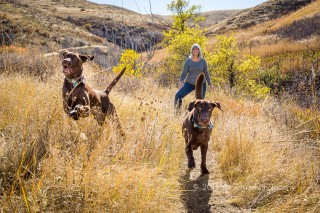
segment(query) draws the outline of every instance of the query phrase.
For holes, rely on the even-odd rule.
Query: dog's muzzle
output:
[[[71,59],[70,58],[66,58],[62,61],[63,73],[68,74],[69,74],[73,71],[72,70],[70,66]]]

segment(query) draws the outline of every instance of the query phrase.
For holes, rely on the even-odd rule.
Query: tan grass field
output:
[[[124,76],[118,83],[110,95],[115,105],[127,138],[123,140],[117,135],[111,120],[102,127],[91,117],[74,121],[65,114],[62,108],[61,88],[63,80],[59,59],[49,58],[45,64],[54,64],[53,68],[54,74],[41,82],[38,77],[28,77],[17,70],[6,68],[11,71],[2,73],[0,80],[0,173],[13,179],[2,179],[0,195],[0,211],[9,212],[187,212],[180,197],[183,191],[179,178],[185,169],[184,141],[181,134],[183,114],[176,116],[173,111],[173,99],[177,88],[164,88],[157,86],[153,78]],[[290,113],[290,105],[283,105],[270,97],[259,103],[234,96],[226,92],[217,90],[207,94],[207,99],[221,102],[224,112],[215,111],[212,119],[215,125],[208,151],[217,153],[217,162],[224,178],[230,185],[233,199],[225,201],[245,212],[255,209],[259,212],[320,212],[319,167],[319,143],[303,135],[308,131],[312,131],[294,119]],[[114,74],[105,72],[91,62],[84,66],[86,81],[95,88],[102,89],[114,78]],[[296,130],[289,129],[286,124],[294,121]],[[193,93],[186,97],[185,104],[193,99]],[[220,171],[211,171],[211,176],[215,176]],[[34,60],[25,53],[19,53],[26,55],[26,60]],[[40,161],[38,157],[44,152],[45,156]],[[29,178],[23,175],[29,170]]]

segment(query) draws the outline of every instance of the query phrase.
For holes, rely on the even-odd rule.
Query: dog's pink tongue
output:
[[[70,68],[64,68],[64,73],[70,73],[71,72]]]

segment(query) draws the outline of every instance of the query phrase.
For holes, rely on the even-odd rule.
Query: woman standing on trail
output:
[[[191,52],[189,58],[185,61],[183,70],[180,77],[179,85],[179,89],[175,96],[175,99],[174,104],[176,109],[180,109],[182,104],[182,99],[191,92],[195,89],[195,83],[197,78],[201,72],[204,72],[205,76],[205,80],[203,84],[203,88],[202,97],[203,99],[205,97],[206,89],[206,81],[207,81],[209,85],[211,90],[213,91],[214,87],[212,86],[210,78],[207,67],[207,63],[206,61],[202,56],[201,47],[197,44],[193,44],[191,50]]]

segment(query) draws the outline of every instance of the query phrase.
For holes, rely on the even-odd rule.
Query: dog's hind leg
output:
[[[119,119],[116,112],[115,106],[111,103],[110,102],[106,113],[109,118],[116,124],[116,129],[119,135],[124,139],[125,139],[125,134],[123,130]]]
[[[101,111],[93,111],[94,118],[98,123],[100,126],[103,126],[105,122],[106,116],[105,114],[100,112]]]

